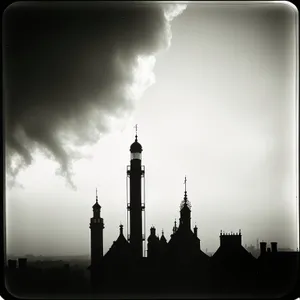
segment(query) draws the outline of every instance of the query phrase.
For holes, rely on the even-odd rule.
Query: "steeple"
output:
[[[186,186],[187,180],[185,175],[184,186],[185,184],[184,198],[182,202],[181,203],[181,207],[180,205],[181,210],[185,208],[189,208],[187,209],[191,210],[191,203],[188,201],[187,192]]]
[[[98,198],[97,189],[96,187],[96,202],[93,206],[92,209],[93,207],[93,213],[94,213],[93,217],[96,218],[100,218],[100,213],[101,207],[98,202]]]
[[[167,243],[166,239],[164,235],[164,230],[162,230],[162,234],[160,240],[160,242],[165,243]]]
[[[185,188],[184,193],[184,198],[180,206],[180,227],[183,227],[190,230],[191,209],[191,205],[188,199],[187,194],[186,184],[187,182],[186,175],[185,177],[184,184]]]
[[[187,195],[186,184],[187,180],[185,175],[184,186],[185,184],[184,198],[185,205],[187,202]]]

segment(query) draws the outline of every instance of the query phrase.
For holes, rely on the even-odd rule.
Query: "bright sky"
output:
[[[138,124],[139,140],[143,147],[143,161],[146,171],[146,205],[147,237],[151,225],[156,226],[159,236],[164,228],[165,236],[169,239],[175,218],[179,219],[179,206],[184,194],[184,176],[187,176],[188,197],[192,205],[192,225],[197,224],[202,250],[214,251],[219,247],[219,230],[236,232],[241,228],[243,236],[243,244],[256,244],[256,239],[279,242],[278,247],[297,248],[298,223],[296,193],[296,114],[297,109],[296,50],[296,24],[298,16],[295,8],[289,3],[251,4],[228,4],[190,3],[182,14],[172,21],[172,39],[170,48],[156,57],[140,59],[143,69],[135,74],[145,86],[152,84],[139,100],[131,118],[114,121],[111,126],[111,133],[102,137],[94,147],[85,149],[87,154],[92,154],[92,158],[79,160],[73,164],[75,191],[67,187],[64,178],[55,175],[57,164],[37,152],[34,164],[20,173],[17,179],[23,186],[7,190],[6,211],[8,253],[65,255],[72,254],[90,254],[90,237],[89,220],[95,200],[96,186],[105,224],[104,235],[104,251],[107,251],[118,235],[120,221],[126,223],[126,167],[129,163],[129,148],[134,139],[134,124]],[[153,75],[146,76],[154,65]],[[133,91],[139,96],[139,90],[134,86]]]

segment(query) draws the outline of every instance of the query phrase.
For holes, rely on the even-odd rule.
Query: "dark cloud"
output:
[[[7,166],[8,174],[14,177],[20,169],[31,164],[33,160],[32,153],[37,147],[54,158],[60,165],[59,173],[67,178],[71,185],[71,161],[78,156],[67,149],[67,142],[76,145],[94,143],[109,129],[106,121],[107,115],[120,117],[133,108],[133,103],[127,88],[134,82],[133,68],[137,66],[137,57],[154,55],[159,51],[167,48],[170,40],[169,20],[166,15],[167,12],[171,17],[181,12],[184,8],[174,5],[165,7],[158,3],[144,4],[135,2],[124,4],[117,3],[81,2],[46,3],[40,2],[18,2],[8,7],[3,16],[4,83],[7,154]],[[19,163],[13,167],[13,159],[16,155],[20,157]]]

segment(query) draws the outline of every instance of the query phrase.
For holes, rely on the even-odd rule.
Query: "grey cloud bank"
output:
[[[33,160],[33,151],[37,148],[43,151],[46,155],[55,159],[59,164],[58,173],[66,177],[69,184],[73,185],[71,161],[81,156],[71,146],[94,144],[109,129],[108,117],[123,117],[134,108],[133,96],[130,92],[130,87],[134,82],[134,69],[138,67],[138,57],[146,57],[154,55],[161,50],[168,48],[171,39],[170,20],[184,10],[185,5],[164,5],[157,3],[145,5],[134,2],[123,5],[119,3],[84,2],[72,3],[32,3],[20,2],[12,5],[5,10],[3,23],[4,29],[4,91],[6,119],[7,171],[12,183],[20,169],[31,164]]]

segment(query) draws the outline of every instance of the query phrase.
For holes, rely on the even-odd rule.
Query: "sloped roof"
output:
[[[226,265],[235,266],[233,265],[240,266],[238,265],[248,266],[256,262],[256,258],[250,253],[241,245],[240,246],[232,247],[228,247],[220,246],[211,258],[213,263],[218,263]]]
[[[110,260],[114,261],[118,261],[122,260],[125,261],[132,258],[132,253],[131,246],[124,236],[121,232],[120,233],[116,241],[114,241],[112,245],[106,254],[105,253],[104,260],[106,261]]]

